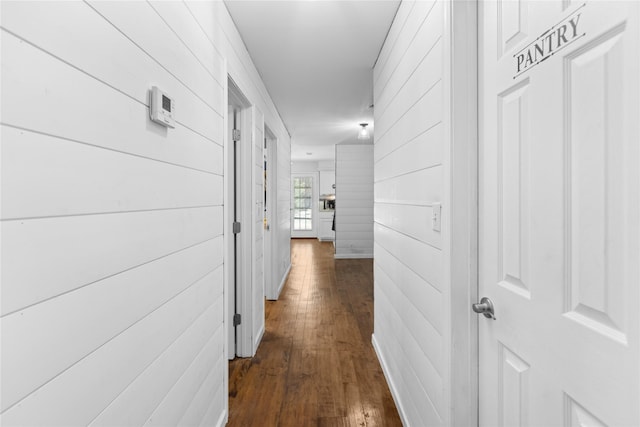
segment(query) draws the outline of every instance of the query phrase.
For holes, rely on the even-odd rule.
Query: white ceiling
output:
[[[368,122],[373,129],[373,90],[372,73],[374,64],[399,5],[400,0],[318,1],[303,0],[273,1],[224,0],[226,5],[263,80],[292,138],[292,160],[324,160],[334,158],[334,144],[356,140],[360,122]]]

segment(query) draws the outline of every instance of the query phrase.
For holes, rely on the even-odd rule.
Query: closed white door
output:
[[[639,1],[610,2],[532,1],[501,0],[480,3],[479,47],[480,72],[479,253],[479,294],[493,301],[496,319],[479,317],[479,406],[481,426],[640,426],[640,248],[640,132]]]
[[[264,174],[263,178],[264,182],[264,248],[263,246],[264,264],[265,298],[272,300],[277,299],[277,285],[274,284],[273,263],[275,256],[273,255],[275,246],[273,233],[271,229],[275,215],[274,207],[275,193],[274,195],[275,171],[276,162],[274,162],[276,144],[274,140],[268,136],[266,136],[264,141],[265,145],[264,150]],[[269,136],[270,132],[265,125],[265,133]]]

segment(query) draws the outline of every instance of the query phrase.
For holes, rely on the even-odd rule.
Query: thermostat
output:
[[[151,120],[161,125],[171,128],[175,128],[175,123],[173,118],[173,114],[175,110],[175,102],[165,93],[155,86],[152,86],[150,93],[150,108],[149,108]]]

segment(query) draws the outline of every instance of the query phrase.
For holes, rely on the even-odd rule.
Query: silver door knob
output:
[[[480,302],[481,303],[476,303],[472,304],[472,308],[475,313],[482,314],[486,317],[494,320],[496,319],[494,313],[494,307],[492,302],[488,297],[483,297]]]

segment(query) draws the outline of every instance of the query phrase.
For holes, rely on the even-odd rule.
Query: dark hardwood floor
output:
[[[266,301],[266,332],[255,357],[251,359],[234,359],[229,365],[229,426],[400,426],[401,422],[371,343],[373,324],[373,283],[372,260],[333,260],[333,244],[312,239],[292,239],[292,270],[278,301]]]

